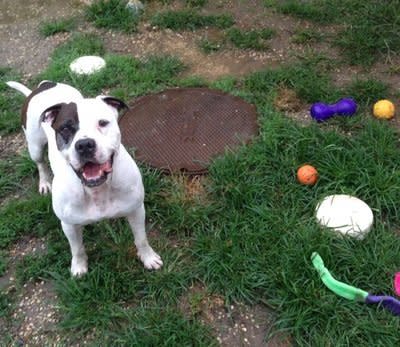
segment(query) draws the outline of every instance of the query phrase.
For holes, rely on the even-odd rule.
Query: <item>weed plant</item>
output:
[[[14,132],[21,128],[21,124],[20,113],[19,111],[25,97],[20,93],[8,87],[5,82],[12,80],[18,81],[21,77],[21,76],[10,69],[4,67],[0,67],[0,126],[0,136],[6,135]]]
[[[99,0],[86,7],[85,14],[87,20],[93,23],[96,27],[120,31],[127,33],[131,33],[137,31],[138,17],[127,8],[128,0]]]
[[[216,40],[212,40],[207,38],[203,38],[205,39],[200,40],[198,44],[198,45],[202,51],[206,54],[208,54],[220,51],[223,47],[224,43],[220,41]]]
[[[305,44],[318,43],[323,41],[324,37],[324,35],[317,31],[316,30],[307,28],[308,29],[298,29],[293,35],[291,39],[291,42],[298,44]]]
[[[274,36],[275,32],[271,29],[266,28],[259,30],[250,30],[246,31],[236,28],[232,28],[227,31],[227,39],[235,46],[242,49],[267,50],[268,46],[269,45],[265,42],[270,39]]]
[[[175,31],[188,30],[195,30],[203,27],[210,26],[222,29],[228,28],[234,24],[234,18],[230,15],[202,15],[192,10],[184,10],[174,11],[170,10],[168,11],[160,12],[155,15],[151,18],[151,24],[158,27],[162,29],[166,29],[167,28]]]
[[[40,34],[44,37],[48,37],[54,35],[58,33],[66,32],[70,32],[76,27],[76,23],[74,19],[70,18],[66,18],[68,19],[64,19],[51,21],[41,23],[39,30]]]

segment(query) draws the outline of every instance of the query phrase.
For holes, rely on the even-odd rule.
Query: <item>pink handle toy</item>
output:
[[[394,286],[395,292],[397,296],[400,296],[400,272],[398,272],[395,274],[394,281]]]

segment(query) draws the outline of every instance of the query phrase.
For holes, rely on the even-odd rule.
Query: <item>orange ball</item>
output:
[[[313,166],[309,165],[303,165],[298,169],[297,174],[297,178],[300,183],[304,185],[313,185],[317,182],[318,178],[318,173],[316,169]]]

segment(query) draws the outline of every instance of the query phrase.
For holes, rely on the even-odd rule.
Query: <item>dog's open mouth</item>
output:
[[[107,179],[107,175],[112,172],[113,158],[113,154],[108,161],[102,164],[88,161],[78,170],[75,170],[78,176],[81,180],[83,184],[89,187],[95,187],[100,185],[104,183]]]

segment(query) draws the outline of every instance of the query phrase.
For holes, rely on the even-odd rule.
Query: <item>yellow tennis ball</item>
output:
[[[389,119],[393,117],[395,113],[395,107],[393,103],[391,101],[387,100],[380,100],[374,104],[373,109],[373,113],[375,117],[382,119]]]

